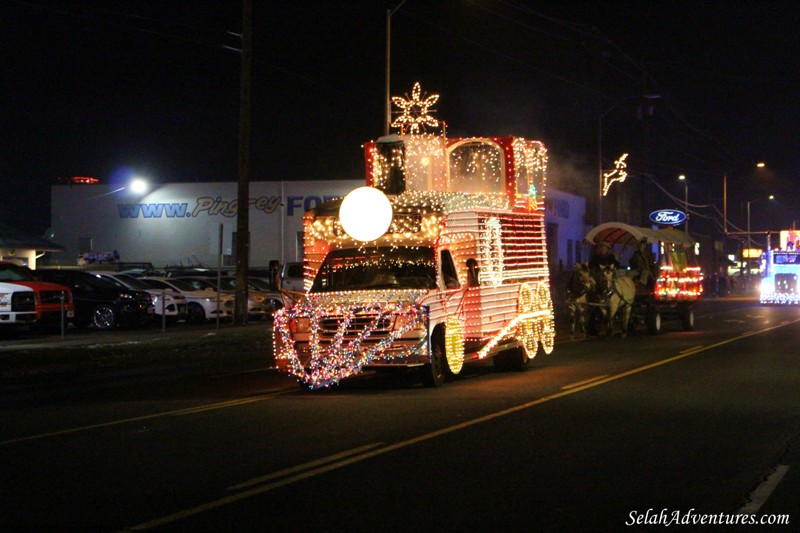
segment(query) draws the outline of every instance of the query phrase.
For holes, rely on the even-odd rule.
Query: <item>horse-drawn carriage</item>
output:
[[[641,322],[646,324],[648,332],[655,334],[661,332],[662,318],[678,317],[684,330],[692,330],[694,326],[694,306],[701,297],[703,276],[697,260],[696,243],[688,234],[673,228],[656,229],[632,226],[618,222],[608,222],[594,228],[584,237],[583,256],[589,256],[590,249],[608,245],[615,260],[605,266],[578,263],[567,288],[567,295],[572,333],[579,326],[595,334],[604,321],[607,333],[611,334],[616,316],[619,311],[623,336]]]

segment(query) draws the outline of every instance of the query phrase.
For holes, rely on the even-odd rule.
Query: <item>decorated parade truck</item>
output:
[[[464,364],[492,357],[497,367],[522,369],[540,348],[550,354],[554,343],[554,318],[550,292],[544,220],[544,197],[547,157],[543,143],[512,137],[447,138],[444,134],[422,134],[411,119],[409,132],[386,136],[365,145],[367,185],[307,212],[304,219],[304,294],[292,305],[275,314],[274,352],[277,366],[297,377],[301,384],[309,388],[325,387],[368,369],[391,369],[399,367],[418,369],[424,385],[435,387],[462,370]],[[430,125],[434,120],[424,112],[415,116]]]
[[[760,285],[760,303],[767,305],[800,305],[800,287],[797,280],[800,275],[800,239],[795,229],[780,231],[780,242],[777,248],[773,249],[768,240],[767,248],[762,257],[763,276]]]

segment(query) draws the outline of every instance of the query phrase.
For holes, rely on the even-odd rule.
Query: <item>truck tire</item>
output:
[[[520,372],[525,371],[530,361],[527,352],[524,347],[516,347],[518,348],[511,349],[503,353],[506,365],[509,370]]]
[[[445,349],[445,338],[443,328],[438,328],[433,334],[431,341],[431,362],[422,366],[421,372],[421,379],[424,386],[432,388],[439,387],[445,383],[448,372],[448,366]]]

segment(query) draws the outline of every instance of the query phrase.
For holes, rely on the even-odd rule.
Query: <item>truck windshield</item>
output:
[[[436,271],[433,247],[405,248],[378,247],[376,248],[335,250],[328,254],[318,272],[311,289],[312,293],[339,291],[382,289],[430,289],[436,287]]]
[[[800,264],[800,254],[794,253],[775,253],[773,256],[773,264]]]

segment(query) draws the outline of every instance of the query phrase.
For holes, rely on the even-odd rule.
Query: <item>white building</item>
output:
[[[222,234],[221,248],[225,266],[235,264],[237,182],[202,182],[198,183],[170,183],[156,186],[139,196],[128,189],[105,184],[85,185],[54,185],[51,191],[53,240],[66,249],[47,259],[47,263],[57,265],[76,265],[80,255],[115,255],[119,261],[151,263],[155,268],[170,265],[217,265]],[[249,226],[251,235],[249,265],[266,267],[272,259],[283,263],[302,259],[302,219],[305,210],[315,207],[327,199],[344,195],[351,190],[364,184],[364,180],[250,182]],[[585,232],[584,222],[585,200],[581,197],[549,189],[546,194],[546,217],[551,266],[570,268],[576,259],[575,252]]]

